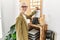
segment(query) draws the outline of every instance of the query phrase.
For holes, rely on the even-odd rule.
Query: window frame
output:
[[[40,9],[40,0],[34,0],[36,1],[32,0],[30,2],[30,7],[31,11],[35,9],[35,7],[39,7]]]

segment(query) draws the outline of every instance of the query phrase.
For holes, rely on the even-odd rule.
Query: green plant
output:
[[[10,27],[10,31],[9,31],[7,36],[6,36],[5,40],[16,40],[16,35],[15,24]]]

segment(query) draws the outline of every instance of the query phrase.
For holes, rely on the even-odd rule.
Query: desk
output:
[[[30,22],[29,26],[32,28],[33,27],[39,28],[40,32],[40,36],[39,40],[46,40],[46,36],[47,24],[42,25],[42,26],[38,24],[39,25],[31,24]]]

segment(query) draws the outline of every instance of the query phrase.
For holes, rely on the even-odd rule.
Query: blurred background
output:
[[[20,7],[19,3],[20,5],[19,0],[0,0],[0,4],[1,6],[0,7],[1,11],[0,9],[1,13],[2,25],[1,29],[2,27],[2,33],[3,37],[1,38],[0,39],[0,40],[4,40],[5,35],[7,35],[7,33],[10,29],[10,26],[14,24],[16,20],[17,15],[18,17],[19,11],[19,5]],[[46,16],[46,20],[48,21],[46,21],[48,25],[48,29],[51,30],[52,30],[56,33],[55,38],[55,40],[60,40],[60,30],[59,32],[60,28],[60,0],[43,0],[43,14],[47,15]]]

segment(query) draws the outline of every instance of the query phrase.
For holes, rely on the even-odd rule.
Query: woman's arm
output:
[[[36,11],[33,11],[30,15],[26,15],[27,19],[31,19],[31,18],[35,13],[36,15]]]
[[[27,25],[34,27],[42,29],[42,26],[33,24],[31,23],[30,23]]]

